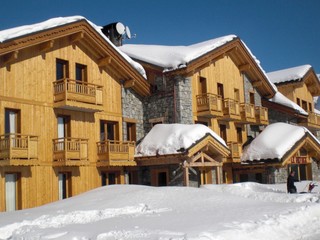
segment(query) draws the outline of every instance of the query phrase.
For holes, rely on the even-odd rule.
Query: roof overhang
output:
[[[279,111],[280,112],[287,114],[293,117],[293,118],[302,119],[307,119],[308,117],[308,115],[304,115],[300,113],[294,109],[275,102],[270,101],[267,99],[262,99],[262,105],[270,110],[270,109]]]

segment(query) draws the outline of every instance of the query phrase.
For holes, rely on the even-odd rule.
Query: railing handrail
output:
[[[5,139],[9,137],[22,138],[36,138],[37,140],[38,136],[34,135],[23,134],[19,133],[8,133],[0,135],[0,139],[4,139],[3,138]]]
[[[83,81],[71,79],[69,78],[65,78],[61,79],[58,80],[54,81],[53,82],[54,86],[55,85],[63,83],[65,84],[68,83],[80,85],[85,85],[89,87],[95,87],[99,89],[100,87],[102,90],[103,86],[101,85],[95,84]]]
[[[63,137],[65,138],[56,138],[52,140],[54,141],[58,141],[58,142],[62,140],[71,141],[79,141],[88,142],[88,139],[82,138],[67,137]]]

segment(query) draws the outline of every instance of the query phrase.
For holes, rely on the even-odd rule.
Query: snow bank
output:
[[[175,154],[180,153],[179,150],[182,149],[187,149],[194,143],[202,138],[208,133],[214,138],[222,144],[227,147],[223,139],[208,127],[201,124],[156,124],[151,130],[145,137],[142,141],[136,148],[136,156],[150,156],[170,154]]]
[[[285,240],[300,239],[320,239],[320,217],[319,192],[311,194],[288,194],[283,191],[285,184],[269,185],[254,183],[240,183],[225,185],[206,185],[200,188],[182,187],[152,187],[132,185],[117,185],[102,187],[74,197],[36,208],[13,212],[0,213],[0,239],[33,239],[82,240],[87,239],[110,240],[127,240],[131,239],[148,240],[152,239],[171,240],[198,240],[211,239],[222,240],[244,239],[248,240],[263,239]],[[300,192],[308,182],[297,183],[297,187]]]

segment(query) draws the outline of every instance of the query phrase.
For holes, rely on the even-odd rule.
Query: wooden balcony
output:
[[[54,107],[59,108],[84,111],[89,112],[97,112],[103,110],[103,99],[102,97],[103,87],[98,85],[92,84],[86,82],[78,81],[66,78],[53,82],[54,96]]]
[[[255,116],[256,120],[255,124],[260,125],[267,125],[269,124],[268,115],[268,109],[264,107],[260,106],[255,106]]]
[[[109,166],[134,166],[137,164],[134,160],[135,146],[135,142],[130,142],[126,141],[124,142],[120,141],[108,140],[107,141],[99,142],[97,143],[98,159],[97,165],[98,167]]]
[[[227,158],[231,161],[234,162],[240,162],[240,157],[242,153],[242,144],[237,142],[228,142],[227,144],[230,150],[230,156]]]
[[[57,139],[53,139],[53,166],[82,166],[87,165],[89,164],[88,157],[88,140],[86,139],[74,138],[59,138]]]
[[[198,116],[213,117],[222,117],[223,115],[222,100],[221,96],[215,94],[209,93],[205,93],[196,96],[197,106],[197,110]]]
[[[36,165],[38,161],[37,162],[38,154],[38,137],[29,135],[17,134],[6,134],[0,136],[0,166],[29,166]]]
[[[224,98],[226,99],[223,99],[223,117],[221,117],[225,120],[240,120],[241,118],[240,113],[240,109],[239,102],[233,99],[228,98]]]
[[[254,123],[256,122],[255,113],[255,106],[252,104],[245,103],[241,103],[240,106],[240,110],[241,122],[251,124],[249,123]]]
[[[316,113],[312,112],[308,112],[308,118],[300,120],[298,122],[300,126],[303,126],[309,129],[310,130],[314,131],[315,130],[320,130],[320,115]]]

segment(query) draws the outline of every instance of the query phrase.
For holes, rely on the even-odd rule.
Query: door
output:
[[[71,185],[70,174],[68,173],[59,173],[58,178],[58,182],[59,200],[61,200],[67,198],[71,196]]]
[[[16,134],[20,132],[20,111],[18,110],[9,109],[5,109],[5,134],[10,134],[11,136],[11,144],[13,147],[17,147],[17,145],[16,138],[17,138]]]
[[[117,122],[113,122],[105,121],[101,120],[103,121],[100,121],[100,141],[113,140],[118,140],[118,124]]]
[[[5,177],[5,195],[6,211],[14,211],[16,210],[17,202],[17,195],[16,197],[17,191],[17,174],[6,174]]]
[[[204,94],[208,93],[207,92],[207,83],[206,78],[202,77],[199,77],[199,86],[198,93],[199,95]]]
[[[63,151],[61,150],[65,150],[64,143],[66,138],[69,137],[70,137],[70,117],[66,116],[58,116],[57,121],[57,128],[58,134],[57,132],[58,139],[59,145],[58,143],[57,150]]]

